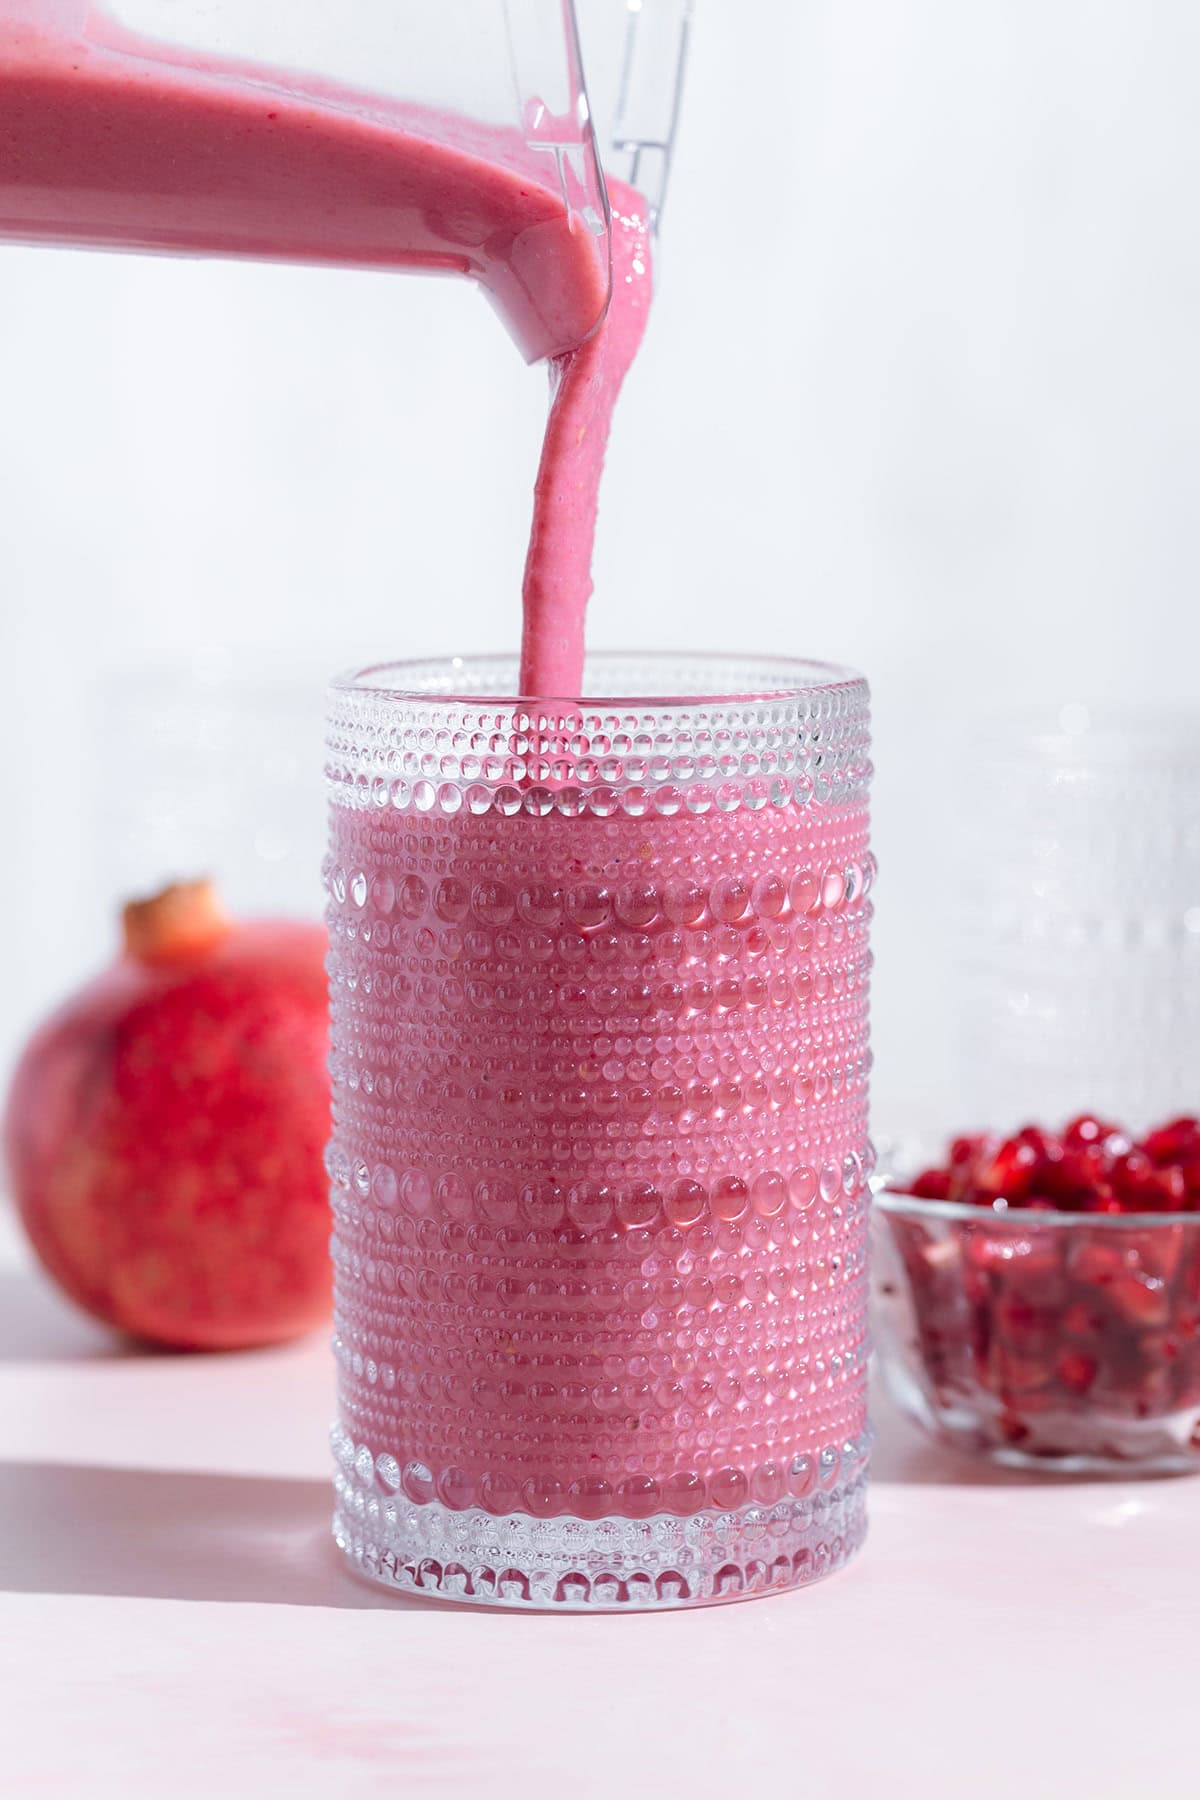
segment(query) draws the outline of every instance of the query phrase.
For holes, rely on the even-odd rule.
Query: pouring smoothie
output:
[[[598,491],[612,409],[643,329],[650,287],[647,209],[634,192],[612,184],[613,301],[605,316],[609,271],[594,228],[565,206],[554,164],[528,146],[516,128],[486,125],[396,98],[351,90],[324,79],[141,39],[77,0],[8,0],[0,6],[0,240],[414,270],[476,279],[528,359],[550,357],[553,404],[540,468],[524,596],[522,692],[563,695],[579,691]]]
[[[568,198],[569,115],[527,108],[519,126],[484,125],[330,80],[137,37],[85,6],[0,0],[0,238],[435,271],[476,279],[528,358],[549,361],[552,401],[535,492],[519,675],[510,664],[396,665],[362,671],[332,689],[327,748],[333,1207],[339,1405],[336,1540],[356,1568],[390,1585],[478,1601],[565,1607],[691,1604],[810,1582],[852,1555],[864,1532],[866,1335],[864,1269],[870,888],[867,698],[861,679],[820,665],[686,659],[671,701],[671,664],[609,662],[613,700],[578,702],[598,491],[613,408],[643,333],[650,297],[650,208],[634,189],[610,181],[607,218]],[[572,17],[547,0],[541,22]]]

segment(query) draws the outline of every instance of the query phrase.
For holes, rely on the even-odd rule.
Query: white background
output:
[[[850,660],[872,675],[877,704],[877,845],[882,863],[876,995],[877,1131],[942,1124],[953,1068],[953,985],[940,919],[959,848],[951,775],[972,718],[1022,700],[1192,698],[1200,639],[1196,605],[1200,455],[1200,13],[1190,0],[807,0],[702,0],[652,331],[619,413],[603,500],[591,629],[596,645],[739,645]],[[104,854],[106,734],[123,730],[109,678],[160,656],[200,656],[202,669],[254,652],[310,672],[369,656],[512,646],[532,478],[544,412],[544,373],[524,368],[478,295],[453,283],[5,249],[0,255],[0,530],[4,671],[0,745],[7,787],[0,1066],[41,1009],[106,952],[114,862]]]

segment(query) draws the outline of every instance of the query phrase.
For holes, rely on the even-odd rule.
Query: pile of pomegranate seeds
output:
[[[911,1192],[920,1198],[957,1201],[1001,1211],[1016,1208],[1098,1214],[1159,1214],[1200,1212],[1200,1119],[1182,1116],[1136,1142],[1118,1126],[1084,1114],[1057,1136],[1032,1125],[1003,1140],[985,1135],[959,1138],[951,1144],[947,1164],[925,1170],[911,1185]]]
[[[1111,1462],[1178,1452],[1200,1456],[1200,1120],[1175,1119],[1136,1143],[1119,1128],[1089,1116],[1076,1119],[1058,1136],[1030,1126],[1010,1138],[970,1137],[953,1142],[945,1165],[927,1170],[905,1188],[919,1199],[959,1202],[980,1210],[960,1217],[914,1208],[886,1219],[905,1277],[926,1395],[942,1427],[961,1441],[1010,1449],[1048,1460],[1088,1456]],[[901,1291],[885,1270],[879,1292],[886,1306]]]

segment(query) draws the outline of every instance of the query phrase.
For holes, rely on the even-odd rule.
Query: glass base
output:
[[[898,1407],[933,1439],[957,1451],[1011,1469],[1048,1475],[1130,1478],[1200,1474],[1200,1408],[1190,1407],[1156,1419],[1130,1419],[1081,1403],[1075,1411],[1061,1410],[1031,1415],[1025,1438],[1018,1442],[1005,1435],[1003,1419],[991,1395],[956,1400],[932,1398],[903,1370],[892,1364],[885,1366],[889,1390]]]
[[[454,1511],[434,1501],[420,1505],[368,1496],[339,1470],[333,1537],[355,1571],[393,1590],[464,1603],[560,1611],[643,1611],[720,1603],[811,1584],[841,1568],[862,1544],[866,1533],[866,1469],[860,1469],[852,1480],[828,1493],[725,1512],[706,1511],[688,1518],[663,1513],[643,1519],[557,1517],[544,1520],[521,1512],[498,1517],[480,1510]]]
[[[995,1465],[1016,1471],[1053,1476],[1074,1476],[1119,1480],[1194,1475],[1200,1471],[1200,1461],[1195,1454],[1180,1451],[1125,1457],[1110,1455],[1052,1450],[1045,1453],[1028,1452],[1009,1446],[987,1446],[985,1453]]]

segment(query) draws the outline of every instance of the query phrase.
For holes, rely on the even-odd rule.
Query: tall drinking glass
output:
[[[363,669],[331,689],[328,740],[334,1131],[331,1154],[339,1392],[336,1540],[355,1567],[385,1584],[461,1600],[555,1608],[659,1607],[726,1599],[809,1582],[841,1565],[865,1531],[865,1247],[870,889],[868,687],[850,671],[779,659],[594,657],[583,701],[514,700],[515,662],[497,657]]]
[[[1034,1119],[1054,1128],[1085,1111],[1140,1134],[1196,1106],[1200,1067],[1200,736],[1194,716],[1161,708],[1090,708],[1073,702],[1052,719],[1011,713],[991,726],[975,747],[958,874],[960,905],[958,963],[966,1124],[1010,1131]]]

